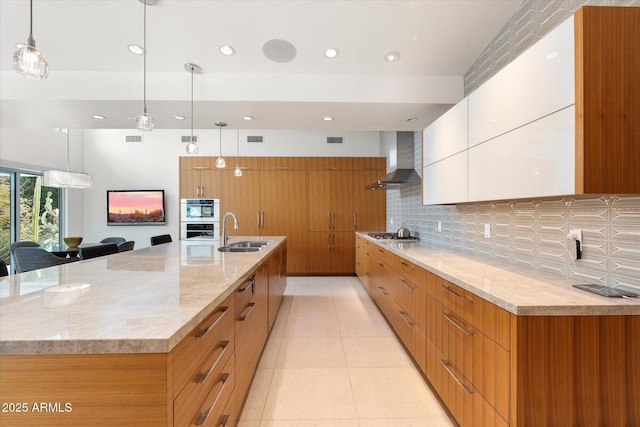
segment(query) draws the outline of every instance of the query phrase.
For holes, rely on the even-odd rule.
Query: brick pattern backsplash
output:
[[[562,276],[580,278],[589,283],[598,283],[610,286],[625,285],[640,291],[640,195],[629,196],[605,195],[586,197],[582,196],[545,199],[499,201],[453,205],[423,206],[420,184],[399,189],[387,190],[387,231],[396,231],[403,223],[421,239],[439,246],[476,254],[558,274]],[[574,260],[575,244],[565,237],[571,229],[581,229],[584,241],[582,259]],[[422,144],[421,133],[415,132],[415,169],[421,175]],[[381,154],[388,158],[394,132],[380,132]],[[484,238],[484,224],[490,224],[491,238]],[[442,231],[438,233],[438,220]]]

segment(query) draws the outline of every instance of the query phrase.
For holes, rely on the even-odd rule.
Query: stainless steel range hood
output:
[[[420,184],[421,178],[414,169],[414,132],[409,132],[400,131],[395,133],[390,152],[390,172],[373,183],[365,187],[365,189],[377,190],[396,189],[406,186]]]

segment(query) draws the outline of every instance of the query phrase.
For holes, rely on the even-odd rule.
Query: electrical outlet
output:
[[[491,235],[490,224],[484,224],[484,237],[488,239],[492,236]]]
[[[442,228],[441,221],[437,221],[437,232],[440,232],[438,233],[442,232]]]

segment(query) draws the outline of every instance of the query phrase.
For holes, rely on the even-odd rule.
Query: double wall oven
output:
[[[220,240],[220,199],[181,199],[181,240]]]

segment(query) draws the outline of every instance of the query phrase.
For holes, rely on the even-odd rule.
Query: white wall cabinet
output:
[[[468,201],[468,153],[466,150],[447,158],[423,167],[423,203],[427,205],[461,203]]]
[[[572,106],[488,141],[470,148],[468,152],[469,156],[469,201],[497,200],[515,198],[541,197],[573,193],[575,184],[575,108]]]
[[[467,98],[465,98],[446,112],[423,131],[423,166],[426,166],[467,149],[468,147],[467,124]]]
[[[575,103],[575,75],[574,18],[570,17],[542,39],[511,62],[469,96],[469,147],[473,146],[510,131]]]

